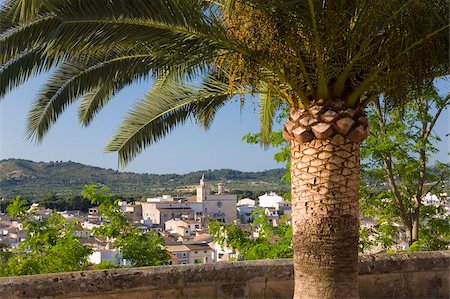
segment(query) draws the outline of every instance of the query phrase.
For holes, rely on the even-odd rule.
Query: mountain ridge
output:
[[[20,195],[36,200],[48,194],[55,193],[63,197],[79,195],[85,184],[96,184],[109,186],[114,193],[136,197],[155,196],[170,192],[174,195],[190,194],[193,189],[203,174],[212,183],[225,183],[228,191],[249,191],[254,192],[275,191],[284,192],[289,188],[281,179],[285,172],[282,168],[256,172],[247,172],[229,169],[207,170],[192,171],[186,174],[142,174],[130,172],[121,172],[116,170],[103,168],[70,161],[64,162],[60,161],[52,162],[36,162],[29,160],[12,158],[0,160],[0,197],[10,198]]]

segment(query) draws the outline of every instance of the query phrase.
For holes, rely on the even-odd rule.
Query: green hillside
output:
[[[276,169],[259,172],[243,172],[229,169],[197,171],[182,175],[174,174],[157,175],[153,174],[139,174],[95,167],[73,162],[36,162],[19,159],[0,160],[0,198],[11,198],[18,195],[22,195],[32,200],[38,200],[51,193],[55,193],[61,197],[67,197],[78,195],[85,184],[101,184],[110,187],[113,193],[138,198],[164,194],[181,195],[189,195],[198,183],[203,173],[213,185],[219,182],[224,183],[226,189],[240,194],[259,193],[271,191],[276,191],[282,193],[287,191],[288,187],[281,179],[285,169]]]

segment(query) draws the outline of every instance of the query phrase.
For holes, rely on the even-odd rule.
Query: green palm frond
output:
[[[43,54],[43,49],[35,48],[18,55],[12,60],[0,67],[0,100],[8,92],[26,82],[29,78],[42,72],[47,72],[61,63],[64,59],[64,57],[49,57]]]
[[[109,152],[117,151],[119,154],[119,161],[121,165],[125,165],[147,146],[159,140],[165,136],[178,125],[183,123],[191,117],[197,117],[197,121],[205,127],[209,125],[215,111],[229,98],[230,94],[229,85],[217,80],[213,85],[214,79],[210,77],[205,81],[206,83],[200,87],[179,84],[179,82],[172,81],[173,84],[168,83],[161,85],[157,82],[155,87],[131,110],[116,133],[106,147],[105,150]]]
[[[50,37],[47,35],[60,25],[60,21],[52,16],[40,16],[33,20],[24,24],[18,24],[9,29],[0,33],[0,65],[6,64],[9,60],[14,60],[16,56],[24,52],[43,45],[44,41]]]
[[[84,95],[80,103],[78,111],[78,116],[80,121],[83,126],[88,126],[91,122],[97,113],[104,107],[115,94],[114,82],[105,82],[100,86],[95,88],[85,94]]]
[[[158,57],[158,54],[123,53],[119,52],[109,55],[103,60],[87,58],[78,58],[72,61],[65,62],[58,70],[40,93],[30,112],[28,120],[28,138],[35,138],[39,142],[66,107],[75,101],[79,96],[86,95],[79,109],[80,122],[84,125],[88,125],[97,112],[106,104],[113,95],[133,82],[147,78],[152,74],[157,74],[161,72],[165,72],[169,69],[176,70],[179,77],[184,77],[190,79],[208,70],[209,60],[201,55],[186,58],[179,56]]]
[[[116,74],[115,79],[110,81],[104,80],[99,86],[84,94],[83,99],[81,100],[78,112],[79,119],[82,125],[88,126],[97,113],[104,107],[115,94],[128,85],[135,81],[138,72],[137,68],[128,73],[132,76],[129,77],[125,74]],[[204,60],[198,61],[186,59],[181,63],[174,67],[170,67],[169,63],[166,64],[163,70],[151,70],[157,73],[162,72],[154,83],[153,88],[161,88],[168,84],[170,84],[174,81],[178,81],[191,80],[201,73],[207,71],[208,67],[207,65],[203,65]],[[149,69],[143,68],[143,75],[147,75]],[[145,67],[152,66],[148,64],[139,64]]]
[[[42,8],[49,1],[45,0],[6,0],[5,7],[8,7],[8,14],[4,16],[7,17],[12,21],[26,22],[33,18]]]
[[[123,57],[91,64],[79,60],[64,63],[58,70],[40,93],[29,113],[27,130],[29,138],[35,138],[39,142],[58,117],[65,109],[69,105],[80,96],[103,84],[117,80],[121,80],[123,85],[129,84],[134,80],[148,76],[150,71],[150,66],[154,61],[153,55],[136,55],[131,57]]]
[[[273,120],[278,109],[283,102],[279,99],[279,95],[267,84],[263,84],[261,88],[260,97],[260,108],[259,112],[260,126],[260,143],[263,148],[267,148],[270,144],[272,131]]]

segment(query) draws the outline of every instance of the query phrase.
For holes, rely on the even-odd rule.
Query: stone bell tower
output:
[[[211,188],[209,184],[207,182],[204,175],[202,175],[202,177],[200,181],[200,185],[196,187],[198,188],[196,189],[197,195],[197,202],[202,202],[206,200],[207,200],[207,195],[208,197],[211,193]]]

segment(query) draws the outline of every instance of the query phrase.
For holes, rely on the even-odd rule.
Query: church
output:
[[[233,223],[237,218],[237,195],[233,194],[226,194],[223,184],[221,183],[218,184],[218,192],[215,194],[211,194],[211,187],[203,175],[200,181],[200,185],[196,189],[197,194],[196,199],[196,203],[201,203],[203,216],[211,219],[229,224]]]

